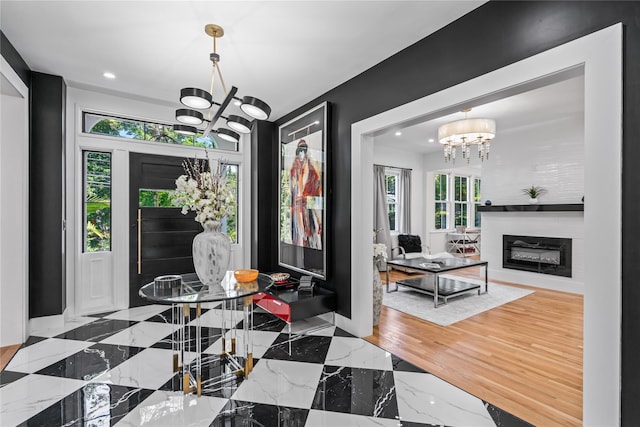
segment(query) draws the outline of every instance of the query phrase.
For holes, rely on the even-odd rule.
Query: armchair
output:
[[[407,260],[410,259],[423,258],[427,259],[446,258],[450,258],[454,256],[447,252],[443,252],[432,254],[428,245],[423,245],[419,235],[415,235],[401,234],[397,232],[391,232],[391,256],[392,260],[403,259]],[[402,267],[388,265],[387,268],[394,268],[409,273],[425,273],[420,271]]]

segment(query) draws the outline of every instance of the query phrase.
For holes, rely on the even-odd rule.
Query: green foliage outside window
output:
[[[177,207],[172,202],[174,190],[143,189],[139,189],[139,207]],[[232,243],[237,243],[237,202],[236,209],[231,217],[227,217],[222,220],[222,231],[228,235]],[[238,196],[238,165],[227,165],[226,183],[231,190],[236,201]]]
[[[194,136],[181,134],[174,131],[172,126],[163,124],[113,117],[92,113],[84,112],[84,132],[88,133],[120,137],[124,138],[173,144],[222,149],[237,151],[237,144],[217,141],[212,133],[205,138],[200,133]]]
[[[84,252],[111,251],[111,153],[105,153],[84,151],[84,158],[84,225]]]

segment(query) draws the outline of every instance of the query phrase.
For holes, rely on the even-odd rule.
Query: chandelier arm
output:
[[[220,78],[221,84],[225,94],[226,96],[228,93],[223,77],[221,71],[217,62],[214,63],[215,68],[218,72],[218,74]]]
[[[222,115],[224,111],[232,100],[238,89],[234,85],[229,92],[211,120],[207,126],[203,133],[203,137],[206,137],[211,132],[217,121]]]

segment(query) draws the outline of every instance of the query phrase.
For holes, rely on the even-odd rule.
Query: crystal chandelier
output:
[[[455,162],[457,147],[460,147],[463,157],[469,162],[471,155],[471,145],[478,145],[478,157],[483,161],[489,158],[490,142],[495,136],[496,130],[496,125],[494,119],[478,118],[468,119],[466,116],[470,109],[466,109],[464,119],[447,123],[439,127],[438,132],[438,139],[444,148],[444,157],[446,162],[451,161]]]
[[[190,87],[181,89],[180,94],[181,103],[190,108],[183,108],[176,110],[176,120],[181,123],[173,126],[175,132],[187,135],[194,135],[199,132],[196,126],[206,123],[206,127],[202,131],[203,138],[213,132],[226,141],[237,143],[240,137],[238,133],[251,133],[252,121],[244,117],[232,114],[227,117],[222,115],[232,99],[239,103],[240,109],[250,117],[259,120],[266,120],[269,116],[271,109],[265,102],[255,97],[247,96],[240,98],[235,96],[238,90],[235,86],[228,92],[219,66],[220,56],[217,52],[216,40],[224,35],[223,27],[213,24],[207,24],[205,28],[205,33],[213,38],[213,51],[210,55],[210,59],[213,63],[212,67],[210,88],[208,92],[202,89]],[[225,96],[222,102],[218,103],[213,100],[213,90],[216,73],[219,77]],[[219,118],[224,118],[229,129],[223,128],[213,129]],[[207,118],[200,110],[206,110]],[[218,107],[214,115],[213,110],[214,106]]]

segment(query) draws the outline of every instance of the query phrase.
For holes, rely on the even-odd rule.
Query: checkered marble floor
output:
[[[253,338],[255,367],[248,378],[218,384],[215,379],[228,370],[227,362],[218,356],[221,347],[220,310],[214,304],[207,306],[201,318],[203,329],[203,395],[199,397],[178,392],[179,375],[173,375],[171,343],[172,330],[170,310],[167,306],[152,305],[75,319],[59,327],[44,328],[35,332],[0,374],[0,426],[241,426],[246,425],[281,426],[528,426],[524,421],[467,393],[387,352],[334,326],[329,326],[309,334],[288,335],[286,324],[268,313],[255,309]],[[293,323],[293,331],[309,329],[308,322]]]

